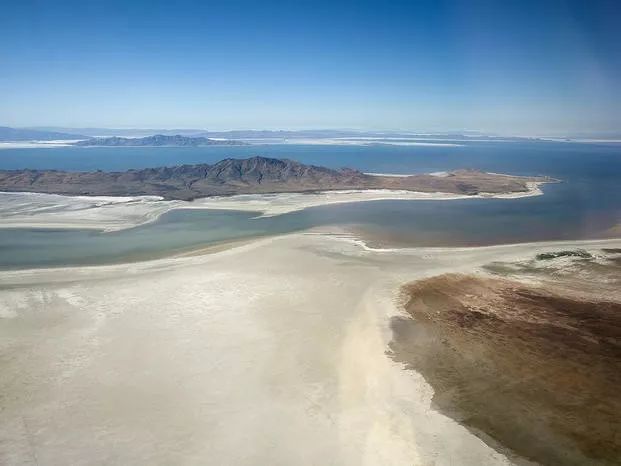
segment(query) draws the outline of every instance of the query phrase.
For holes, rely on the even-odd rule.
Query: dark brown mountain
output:
[[[205,164],[141,169],[121,172],[68,172],[52,170],[0,170],[0,191],[38,192],[73,195],[157,195],[169,199],[189,199],[219,195],[290,192],[309,192],[325,190],[362,189],[396,189],[426,192],[441,192],[473,195],[481,192],[498,193],[515,193],[529,191],[529,182],[547,182],[551,179],[539,177],[521,177],[486,173],[470,170],[461,170],[450,173],[446,176],[437,176],[424,174],[400,177],[370,175],[347,168],[336,170],[318,166],[307,165],[291,160],[255,157],[246,159],[226,159],[212,165]]]

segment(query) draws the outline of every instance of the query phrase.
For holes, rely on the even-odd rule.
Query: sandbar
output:
[[[475,195],[463,195],[451,193],[419,192],[400,190],[349,190],[308,193],[250,194],[201,198],[192,201],[166,200],[156,196],[71,196],[37,193],[14,193],[0,192],[0,228],[33,228],[92,229],[106,231],[116,231],[135,227],[155,221],[166,212],[177,209],[208,209],[256,212],[258,218],[281,215],[313,207],[345,203],[377,201],[382,200],[433,200],[442,201],[460,199],[477,199],[486,198],[511,199],[543,195],[540,182],[526,182],[528,191],[512,193],[482,193]]]

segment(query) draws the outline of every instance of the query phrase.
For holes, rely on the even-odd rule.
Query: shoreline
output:
[[[366,241],[351,234],[345,230],[335,232],[330,229],[315,230],[311,229],[267,236],[256,236],[248,238],[225,240],[211,244],[200,246],[195,249],[191,247],[178,250],[166,255],[133,261],[96,264],[53,266],[7,269],[0,269],[0,276],[36,275],[40,273],[54,273],[82,269],[93,271],[99,270],[113,272],[115,268],[130,266],[142,270],[157,269],[168,266],[172,267],[189,265],[205,257],[217,255],[241,248],[250,249],[278,241],[292,239],[317,238],[321,241],[354,247],[358,254],[367,254],[378,257],[399,258],[410,256],[416,256],[431,260],[436,257],[453,253],[459,253],[490,256],[500,255],[510,262],[524,257],[527,250],[530,255],[547,252],[551,249],[562,248],[566,249],[595,248],[621,248],[621,236],[612,238],[561,240],[539,241],[476,246],[421,246],[398,248],[374,248],[367,246]],[[469,266],[454,266],[450,269],[456,271],[468,270]],[[396,297],[397,303],[402,298]],[[515,254],[510,253],[515,249]]]
[[[382,256],[390,257],[396,254],[403,256],[424,254],[432,257],[436,254],[444,254],[454,252],[500,252],[506,249],[529,247],[545,252],[545,248],[552,247],[578,248],[582,246],[615,246],[617,241],[621,241],[621,235],[605,237],[565,239],[552,239],[489,244],[467,245],[450,244],[446,245],[409,245],[390,247],[376,247],[372,245],[375,241],[367,238],[357,230],[335,224],[336,225],[317,226],[289,232],[269,234],[258,234],[247,237],[223,239],[186,246],[182,246],[129,256],[120,256],[110,260],[88,263],[60,264],[56,265],[44,264],[37,266],[26,265],[0,268],[0,272],[50,270],[61,270],[77,268],[103,267],[130,264],[137,264],[178,259],[188,257],[199,257],[205,254],[211,254],[260,241],[265,241],[299,235],[329,238],[353,245],[365,252]],[[41,230],[48,229],[52,230],[56,228],[42,227]]]
[[[463,252],[471,250],[502,249],[523,246],[531,246],[537,248],[544,247],[544,245],[573,246],[580,244],[586,245],[621,241],[621,236],[616,236],[596,238],[556,239],[536,241],[527,241],[511,243],[503,243],[482,245],[460,246],[410,246],[387,248],[369,246],[369,241],[348,232],[340,233],[328,233],[326,235],[335,236],[359,245],[366,251],[377,253],[406,253],[410,252],[415,253],[425,251],[430,253],[437,252],[447,252],[452,251]],[[319,231],[318,235],[324,234]]]
[[[72,196],[31,192],[0,192],[5,197],[13,197],[17,203],[31,203],[29,210],[37,213],[29,215],[27,210],[17,214],[13,212],[8,216],[3,216],[0,210],[0,228],[81,229],[99,230],[105,232],[119,231],[155,222],[164,214],[174,210],[185,209],[226,210],[258,213],[257,218],[277,216],[319,206],[388,200],[429,200],[440,201],[470,199],[515,199],[544,195],[541,186],[547,182],[527,182],[528,191],[512,193],[464,195],[437,192],[432,193],[398,190],[340,190],[309,193],[246,194],[198,198],[192,201],[165,200],[156,196]],[[10,212],[11,205],[3,209]]]

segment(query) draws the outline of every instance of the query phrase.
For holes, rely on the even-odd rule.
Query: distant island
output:
[[[122,172],[69,172],[53,170],[0,170],[0,190],[14,192],[35,192],[74,195],[106,195],[111,196],[156,195],[168,199],[190,200],[197,198],[221,195],[294,192],[311,192],[331,190],[358,190],[381,189],[452,193],[464,195],[517,193],[529,192],[540,183],[554,181],[546,177],[523,177],[488,173],[472,170],[459,170],[439,175],[423,174],[407,176],[373,175],[346,168],[336,170],[324,167],[303,164],[293,160],[258,157],[245,159],[226,159],[212,165],[204,164],[129,170]]]
[[[245,145],[245,143],[240,141],[212,139],[204,137],[193,137],[178,135],[169,135],[155,134],[157,135],[137,138],[113,137],[91,138],[75,142],[74,145],[79,146],[98,146],[113,147],[156,146],[193,147],[199,146],[222,145]]]

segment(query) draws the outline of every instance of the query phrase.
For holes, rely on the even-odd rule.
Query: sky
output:
[[[474,131],[512,135],[560,135],[621,133],[621,1],[506,0],[502,1],[265,1],[61,1],[3,0],[0,9],[0,126],[122,127],[232,129],[289,129],[334,128],[423,131]]]

